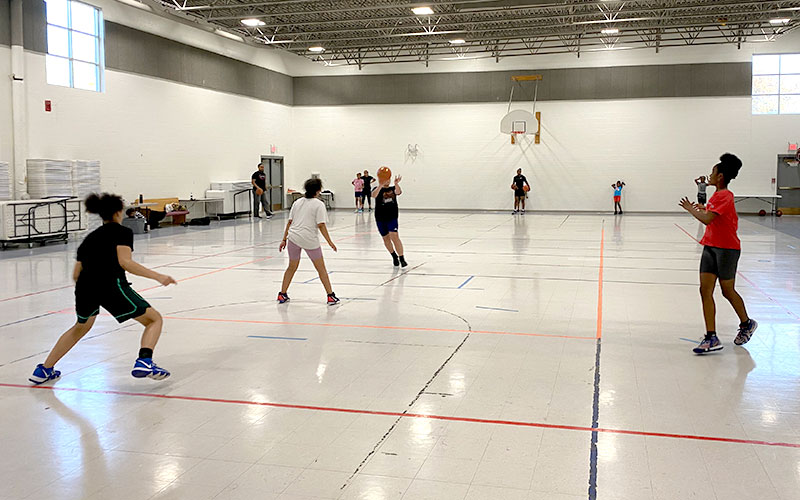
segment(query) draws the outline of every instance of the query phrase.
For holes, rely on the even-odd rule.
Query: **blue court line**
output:
[[[590,461],[589,487],[588,494],[589,500],[596,500],[597,496],[597,473],[598,451],[597,447],[598,437],[598,430],[593,430],[591,436]],[[597,429],[599,426],[599,403],[600,381],[600,366],[601,340],[599,337],[596,342],[595,370],[594,379],[593,408],[592,425],[592,429]]]
[[[683,338],[679,338],[679,340],[681,340],[697,344],[698,342],[698,340],[694,339]]]
[[[317,276],[313,278],[306,281],[302,282],[302,284],[307,284],[319,279],[319,276]],[[329,275],[334,273],[334,271],[329,271],[328,273]]]
[[[48,312],[41,314],[37,315],[27,318],[7,323],[0,325],[0,329],[1,328],[18,324],[44,317],[51,315],[56,314],[56,312]]]
[[[460,289],[462,288],[470,282],[474,277],[474,275],[473,275],[468,278],[460,285],[456,288]]]
[[[479,309],[494,310],[500,311],[515,312],[519,312],[518,310],[514,309],[499,308],[495,307],[481,306],[474,306]]]
[[[287,337],[283,337],[263,336],[251,335],[247,337],[250,338],[256,338],[267,339],[288,340],[294,340],[305,341],[309,339],[305,338],[297,338]]]

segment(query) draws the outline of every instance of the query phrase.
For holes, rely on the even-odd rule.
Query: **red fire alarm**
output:
[[[44,101],[45,107],[45,111],[47,112],[51,112],[52,110],[52,105],[51,100],[46,100]]]

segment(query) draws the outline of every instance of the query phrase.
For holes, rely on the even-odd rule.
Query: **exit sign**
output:
[[[798,143],[789,143],[788,147],[788,151],[791,152],[797,152],[798,150]]]

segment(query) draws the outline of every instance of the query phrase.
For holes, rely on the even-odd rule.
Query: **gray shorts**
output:
[[[721,280],[729,280],[734,279],[736,275],[738,262],[741,252],[740,250],[704,246],[700,264],[700,273],[710,273],[715,275]]]

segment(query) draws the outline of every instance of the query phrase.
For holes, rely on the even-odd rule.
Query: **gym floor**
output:
[[[797,499],[800,477],[800,239],[744,218],[739,224],[743,250],[737,287],[760,327],[746,347],[733,346],[738,320],[718,292],[718,329],[725,349],[698,357],[690,351],[704,333],[698,289],[701,226],[689,216],[527,214],[401,211],[400,232],[410,267],[395,270],[369,215],[332,211],[330,227],[339,252],[324,251],[340,306],[326,307],[324,290],[305,256],[284,306],[274,302],[288,257],[276,251],[286,218],[216,222],[207,228],[165,228],[136,238],[134,258],[181,281],[169,289],[133,276],[133,286],[165,316],[165,328],[154,358],[173,374],[163,382],[131,378],[142,326],[101,315],[92,331],[59,363],[62,379],[34,390],[26,379],[74,318],[70,274],[77,244],[0,252],[0,315],[0,499],[301,499],[306,498],[548,500],[587,499]]]

